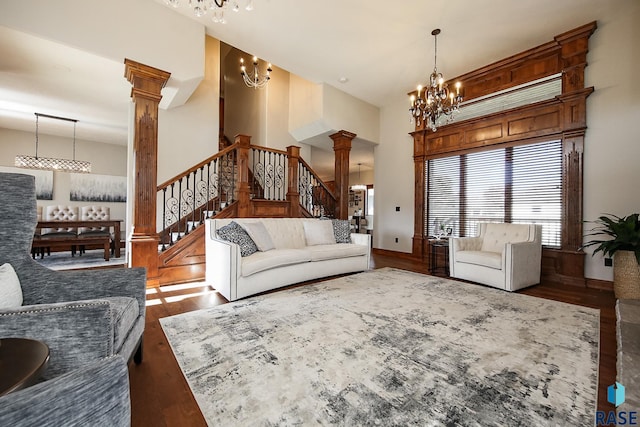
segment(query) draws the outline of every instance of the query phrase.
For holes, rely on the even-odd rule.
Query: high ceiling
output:
[[[377,0],[254,0],[254,11],[244,11],[247,0],[238,0],[240,12],[227,12],[226,24],[213,23],[209,14],[197,19],[186,6],[187,0],[180,0],[183,5],[174,11],[206,25],[207,34],[313,82],[326,83],[381,108],[412,90],[419,83],[424,83],[433,66],[434,47],[431,29],[441,28],[442,32],[438,39],[438,68],[448,79],[551,40],[553,36],[598,19],[602,10],[630,0],[487,0],[479,1],[457,0],[404,0],[397,2]],[[34,131],[34,111],[79,119],[78,138],[125,144],[130,86],[123,77],[123,64],[9,28],[0,27],[0,127]],[[149,3],[149,7],[170,7],[162,0],[134,0]]]

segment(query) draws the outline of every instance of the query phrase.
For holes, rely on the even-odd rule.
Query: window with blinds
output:
[[[481,222],[537,223],[543,226],[543,245],[550,247],[560,247],[561,240],[562,190],[562,154],[560,140],[542,143],[532,144],[428,160],[426,167],[426,200],[425,231],[429,236],[437,235],[441,229],[451,228],[455,236],[477,236],[477,225]]]

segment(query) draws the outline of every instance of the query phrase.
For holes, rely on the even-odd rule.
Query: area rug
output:
[[[98,249],[96,250],[87,250],[84,254],[72,256],[70,251],[52,253],[41,258],[38,255],[35,260],[39,263],[54,270],[66,270],[91,268],[116,267],[123,266],[128,261],[124,250],[121,250],[121,256],[118,258],[111,256],[108,262],[104,260],[104,249]]]
[[[212,426],[364,425],[477,426],[585,426],[594,424],[597,396],[599,344],[599,314],[597,310],[390,268],[385,268],[282,291],[159,320],[205,419]]]

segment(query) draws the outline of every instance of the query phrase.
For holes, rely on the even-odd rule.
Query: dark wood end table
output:
[[[2,338],[0,341],[0,396],[33,385],[38,379],[42,371],[45,369],[49,359],[49,349],[47,345],[42,342],[35,340],[23,338]]]
[[[447,277],[449,274],[449,238],[442,238],[440,239],[429,239],[428,242],[430,246],[430,253],[429,274],[437,274],[439,270],[442,270]],[[439,262],[438,252],[443,251],[442,257],[444,261],[444,265],[440,266],[438,260]]]

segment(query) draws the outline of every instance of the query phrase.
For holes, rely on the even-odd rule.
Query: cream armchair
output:
[[[541,240],[542,226],[534,224],[479,223],[479,237],[473,237],[451,238],[449,247],[450,277],[467,280],[510,291],[514,291],[540,282],[541,266]]]

